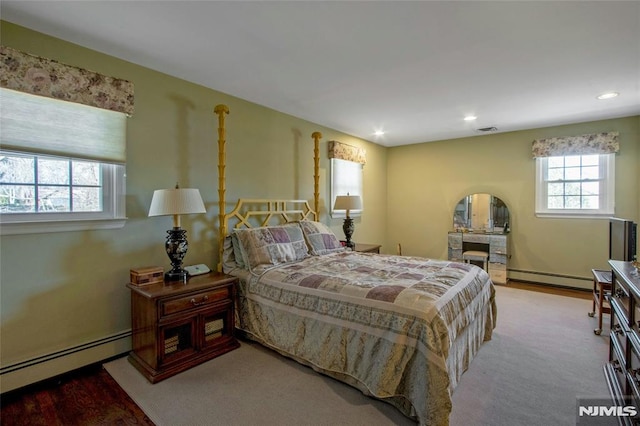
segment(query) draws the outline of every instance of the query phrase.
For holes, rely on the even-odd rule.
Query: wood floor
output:
[[[0,423],[4,426],[48,426],[141,425],[154,425],[153,423],[106,371],[100,364],[83,368],[43,382],[0,395]],[[510,281],[508,287],[530,291],[536,291],[591,300],[591,292]]]
[[[4,426],[38,426],[151,425],[155,425],[114,380],[101,365],[97,364],[71,372],[56,378],[1,395],[0,400],[0,423]]]
[[[509,281],[507,286],[511,288],[516,288],[530,291],[534,291],[570,297],[580,298],[582,299],[591,300],[593,296],[593,292],[579,289],[573,289],[569,288],[552,286],[513,281]]]

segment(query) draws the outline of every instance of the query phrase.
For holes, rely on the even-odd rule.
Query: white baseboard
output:
[[[533,271],[515,270],[508,270],[508,276],[510,279],[559,286],[571,288],[586,289],[593,289],[593,282],[592,278],[573,276],[559,274],[545,273]]]
[[[0,393],[2,393],[23,387],[103,360],[128,352],[131,348],[131,329],[119,333],[52,353],[9,365],[3,365],[0,369]]]

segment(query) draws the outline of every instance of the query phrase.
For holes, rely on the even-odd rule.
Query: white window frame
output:
[[[537,217],[562,218],[606,218],[614,215],[615,205],[615,154],[599,154],[600,181],[599,196],[599,209],[552,209],[548,208],[547,178],[548,166],[548,157],[536,157],[536,164],[535,201],[535,213]],[[587,182],[590,180],[585,180],[582,182]]]
[[[126,179],[125,166],[118,164],[100,163],[102,174],[102,210],[98,212],[53,212],[31,213],[8,213],[0,214],[0,235],[8,235],[38,233],[120,228],[124,226],[126,220],[125,213],[125,205]],[[67,157],[47,156],[51,158],[70,159]],[[31,153],[23,153],[27,155],[34,155]]]
[[[364,206],[363,193],[363,164],[336,158],[331,158],[330,163],[331,169],[330,214],[332,218],[346,218],[346,211],[342,210],[334,211],[335,200],[338,195],[360,195]],[[364,209],[350,210],[350,217],[360,217]]]
[[[103,209],[99,212],[66,212],[10,213],[0,214],[0,235],[8,235],[122,228],[126,221],[125,201],[126,193],[126,116],[121,113],[13,91],[0,88],[1,126],[0,140],[6,152],[29,155],[44,155],[54,158],[98,161],[102,166]]]

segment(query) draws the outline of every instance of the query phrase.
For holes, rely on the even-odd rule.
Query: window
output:
[[[125,216],[125,149],[126,115],[117,112],[6,89],[0,89],[1,112],[0,117],[2,149],[0,153],[0,223],[2,235],[9,234],[114,228],[123,227]]]
[[[330,204],[330,214],[332,218],[346,218],[346,211],[342,210],[334,211],[336,197],[340,195],[359,195],[364,206],[363,187],[363,167],[366,162],[366,150],[363,148],[349,145],[336,141],[329,141],[328,144],[329,157],[331,162],[331,181]],[[359,217],[363,210],[349,210],[350,216]]]
[[[334,218],[343,218],[347,215],[345,211],[333,211],[335,200],[338,195],[359,195],[362,199],[363,191],[363,166],[361,163],[344,160],[343,159],[331,158],[331,216]],[[363,210],[350,210],[350,217],[359,217]]]
[[[0,150],[0,214],[50,213],[107,213],[103,216],[108,219],[113,208],[109,195],[114,189],[112,184],[122,178],[124,167],[91,161],[49,156],[6,152]]]
[[[615,167],[615,154],[590,154],[588,155],[573,155],[541,157],[536,158],[536,215],[551,217],[586,217],[609,216],[614,215]]]

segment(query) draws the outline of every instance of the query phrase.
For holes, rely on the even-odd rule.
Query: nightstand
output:
[[[357,243],[356,242],[354,251],[360,252],[371,253],[378,253],[379,255],[380,251],[381,245],[375,244],[369,244]]]
[[[155,383],[234,349],[240,346],[234,335],[234,301],[237,278],[219,273],[210,273],[192,277],[185,283],[159,283],[143,286],[138,286],[130,283],[126,285],[131,291],[132,331],[132,350],[128,359],[151,383]]]

